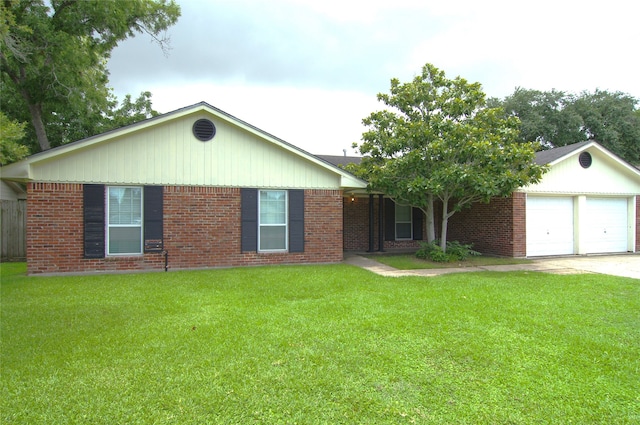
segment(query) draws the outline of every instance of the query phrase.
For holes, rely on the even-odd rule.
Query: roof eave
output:
[[[342,189],[345,190],[366,189],[368,184],[364,181],[354,176],[346,174],[342,174],[340,184]]]
[[[20,182],[26,182],[31,180],[31,168],[30,163],[25,160],[4,166],[0,167],[0,179],[5,180]]]

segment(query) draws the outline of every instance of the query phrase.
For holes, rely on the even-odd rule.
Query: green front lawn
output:
[[[208,271],[65,277],[24,277],[24,265],[2,264],[0,424],[412,424],[529,424],[533,423],[628,424],[640,422],[640,286],[637,280],[598,275],[554,275],[531,273],[468,273],[431,278],[385,278],[348,265],[244,268]]]
[[[379,262],[390,266],[400,270],[427,269],[470,267],[501,265],[522,264],[531,263],[533,260],[501,257],[477,256],[471,256],[462,261],[446,262],[436,262],[420,259],[413,254],[377,254],[375,255],[367,255],[366,257]]]

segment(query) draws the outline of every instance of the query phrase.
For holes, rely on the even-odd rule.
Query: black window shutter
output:
[[[257,251],[258,213],[258,190],[243,188],[241,191],[241,248],[242,252]]]
[[[395,240],[395,203],[390,198],[384,198],[384,205],[385,235],[385,241],[391,241]]]
[[[412,208],[413,222],[413,240],[423,240],[423,213],[421,209],[417,208]]]
[[[295,189],[297,190],[289,190],[288,194],[289,196],[289,252],[304,252],[304,190]]]
[[[161,252],[163,249],[163,186],[144,186],[144,252]]]
[[[105,258],[105,190],[104,185],[85,184],[83,187],[83,204],[84,226],[84,258]]]

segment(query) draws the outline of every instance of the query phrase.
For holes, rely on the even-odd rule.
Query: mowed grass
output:
[[[599,275],[555,275],[531,273],[468,273],[432,278],[384,278],[348,265],[269,267],[183,272],[65,277],[25,277],[24,265],[2,264],[1,313],[1,379],[0,424],[527,424],[631,424],[640,423],[640,281]]]
[[[400,270],[429,269],[451,268],[472,267],[499,265],[524,264],[531,263],[533,260],[515,258],[480,256],[471,256],[464,260],[449,262],[436,262],[417,258],[414,254],[377,254],[375,255],[367,255],[366,257]]]

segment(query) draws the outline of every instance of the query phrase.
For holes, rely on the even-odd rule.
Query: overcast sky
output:
[[[376,93],[388,92],[390,79],[395,77],[405,82],[417,75],[425,63],[432,63],[452,78],[460,76],[472,82],[481,82],[488,97],[506,97],[517,87],[544,90],[556,89],[576,93],[598,89],[624,92],[640,99],[640,5],[633,0],[583,1],[417,0],[177,0],[183,11],[178,23],[168,30],[172,46],[167,55],[144,34],[123,43],[114,50],[109,65],[111,85],[119,99],[129,92],[135,98],[141,91],[151,91],[154,109],[164,113],[203,101],[314,154],[342,155],[344,149],[353,155],[352,142],[359,142],[364,129],[360,120],[383,106],[376,101]]]

